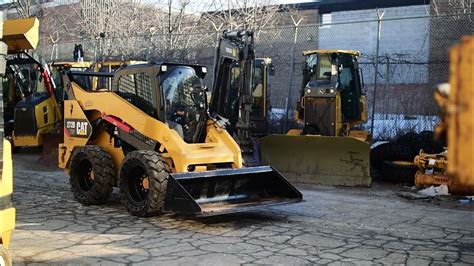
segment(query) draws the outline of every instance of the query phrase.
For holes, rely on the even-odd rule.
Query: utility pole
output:
[[[371,125],[371,135],[373,140],[374,130],[375,109],[375,108],[377,84],[378,76],[379,55],[380,38],[381,28],[381,24],[383,16],[385,12],[384,11],[380,13],[378,9],[377,12],[377,28],[376,49],[375,66],[374,83],[374,87],[372,100],[372,104]]]
[[[291,18],[294,24],[295,33],[294,34],[294,40],[293,40],[291,56],[290,61],[290,71],[288,87],[287,93],[286,108],[285,115],[284,124],[283,128],[284,130],[283,134],[287,132],[287,124],[289,113],[290,105],[292,98],[292,90],[291,90],[293,83],[294,62],[295,46],[297,41],[298,31],[298,26],[301,22],[303,18],[301,18],[296,22],[293,16],[291,16]]]

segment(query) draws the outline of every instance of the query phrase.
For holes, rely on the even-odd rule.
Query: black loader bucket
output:
[[[165,203],[165,210],[178,213],[191,214],[202,216],[207,216],[244,211],[265,205],[272,205],[298,202],[302,200],[302,194],[293,186],[278,172],[269,166],[260,166],[235,169],[228,169],[200,172],[176,173],[172,174],[168,182],[168,186],[167,197]]]

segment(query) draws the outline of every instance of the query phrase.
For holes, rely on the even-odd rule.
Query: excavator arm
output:
[[[232,32],[224,32],[216,49],[216,58],[214,74],[214,79],[210,106],[209,110],[212,116],[218,115],[226,118],[231,122],[227,129],[233,136],[236,140],[241,148],[243,153],[251,153],[253,150],[250,130],[251,132],[252,125],[250,119],[250,114],[253,103],[252,90],[252,79],[253,75],[255,58],[253,32],[251,31],[236,31]],[[240,73],[238,81],[238,91],[234,91],[230,85],[231,77],[231,68],[237,64],[240,68]]]

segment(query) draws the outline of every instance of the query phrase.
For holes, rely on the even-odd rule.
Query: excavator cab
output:
[[[251,135],[255,137],[260,137],[268,134],[268,113],[270,110],[269,100],[270,94],[271,78],[274,74],[274,67],[271,58],[255,58],[252,80],[252,86],[251,95],[253,98],[253,103],[250,112],[250,120],[252,124]],[[240,67],[236,62],[230,70],[229,86],[231,90],[238,93],[240,84]],[[234,120],[237,121],[238,113],[238,108],[235,113]],[[235,95],[236,99],[237,95]]]

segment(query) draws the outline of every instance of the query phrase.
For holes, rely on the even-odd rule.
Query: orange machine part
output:
[[[474,63],[474,36],[463,37],[460,43],[452,48],[450,52],[450,72],[449,81],[451,88],[448,102],[447,111],[448,133],[447,131],[449,162],[447,168],[447,175],[452,177],[450,191],[455,194],[474,194],[474,141],[473,137],[474,127],[474,104],[472,96],[474,95],[474,73],[473,69]]]

